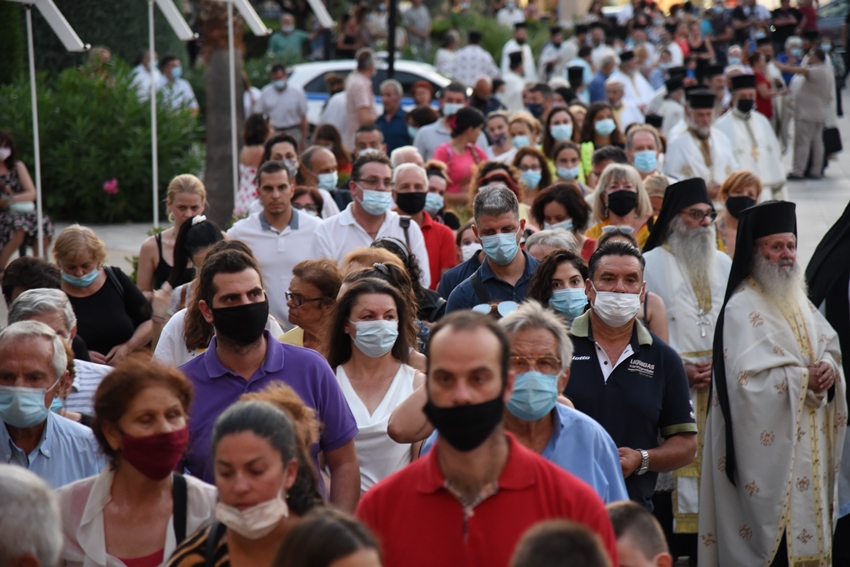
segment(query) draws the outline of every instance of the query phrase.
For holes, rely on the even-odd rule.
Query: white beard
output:
[[[688,118],[686,122],[691,129],[702,139],[708,138],[711,132],[711,126],[705,127],[699,127],[692,119]]]
[[[716,230],[713,224],[707,227],[688,228],[678,214],[670,223],[667,241],[678,263],[685,271],[692,281],[708,284],[713,276],[715,264],[716,238]]]
[[[776,263],[772,263],[757,251],[753,258],[752,276],[762,287],[766,295],[773,301],[779,304],[796,305],[805,304],[807,300],[807,291],[804,272],[796,261],[782,260]]]

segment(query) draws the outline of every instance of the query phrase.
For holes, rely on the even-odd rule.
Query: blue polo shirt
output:
[[[488,260],[483,262],[476,272],[489,295],[491,302],[512,301],[519,303],[525,300],[531,277],[534,273],[539,262],[522,249],[521,253],[525,256],[526,262],[524,272],[514,286],[500,279],[493,273]],[[475,291],[472,281],[468,277],[452,291],[447,301],[446,313],[464,309],[469,309],[482,303]]]
[[[376,124],[382,130],[387,149],[388,155],[396,148],[413,144],[410,137],[405,119],[407,113],[400,109],[389,119],[386,113],[379,117]]]
[[[630,344],[633,353],[618,364],[606,381],[602,372],[597,352],[598,346],[594,340],[588,311],[574,320],[570,333],[575,348],[572,361],[570,379],[564,393],[574,403],[576,408],[601,424],[619,447],[649,450],[659,446],[659,436],[665,438],[682,433],[697,433],[697,428],[686,375],[680,358],[675,351],[637,322],[634,327]],[[633,474],[624,481],[630,498],[652,510],[652,499],[658,474],[650,471],[640,476]]]
[[[474,254],[470,259],[458,265],[451,268],[442,276],[438,285],[437,291],[441,297],[448,299],[452,291],[462,282],[472,275],[481,266],[480,251]]]
[[[315,351],[281,343],[266,330],[267,354],[260,368],[247,380],[226,368],[217,356],[217,340],[214,336],[207,350],[179,368],[194,386],[194,398],[189,414],[190,440],[185,456],[186,468],[195,476],[207,482],[214,483],[214,471],[211,436],[214,423],[220,414],[237,401],[245,393],[262,391],[271,384],[282,382],[292,387],[306,405],[316,411],[316,416],[322,426],[319,442],[311,447],[311,453],[318,473],[318,451],[333,451],[353,440],[358,432],[356,422],[333,372],[325,359]]]

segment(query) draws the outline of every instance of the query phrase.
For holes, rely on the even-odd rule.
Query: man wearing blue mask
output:
[[[417,149],[422,157],[426,161],[431,159],[437,147],[450,141],[452,128],[449,121],[460,109],[468,104],[466,89],[461,83],[453,82],[443,89],[439,100],[442,113],[441,119],[420,128],[413,139],[413,144]],[[492,156],[489,145],[483,132],[476,141],[476,145]]]
[[[199,111],[199,106],[193,90],[189,82],[182,78],[182,66],[180,61],[175,55],[164,55],[160,62],[160,69],[161,73],[160,80],[157,86],[158,91],[162,92],[165,104],[173,110],[187,108],[196,116]]]
[[[640,124],[630,129],[626,139],[626,153],[630,165],[634,166],[641,176],[641,180],[645,180],[649,175],[663,175],[658,169],[661,146],[659,135],[655,128],[647,124]]]
[[[645,298],[644,260],[639,250],[627,243],[613,241],[603,244],[591,257],[585,291],[591,308],[573,321],[570,333],[575,349],[572,360],[570,380],[564,392],[576,408],[599,422],[611,436],[619,448],[621,468],[630,498],[651,510],[658,473],[672,471],[690,464],[697,450],[696,427],[685,370],[677,353],[645,328],[636,318]]]
[[[67,363],[65,346],[62,340],[49,326],[37,321],[22,321],[9,326],[0,333],[0,419],[4,423],[0,429],[0,455],[4,462],[24,467],[41,477],[54,489],[99,473],[105,464],[91,429],[50,412],[49,408],[60,390],[67,388],[70,376],[66,368]]]
[[[292,136],[299,144],[299,150],[303,149],[308,139],[309,125],[307,119],[307,101],[305,92],[301,86],[288,83],[288,74],[285,65],[278,63],[271,67],[271,82],[262,88],[260,98],[255,108],[255,112],[268,115],[276,134],[286,133]]]
[[[473,229],[482,246],[485,257],[480,267],[471,276],[456,287],[448,297],[447,313],[458,310],[469,309],[479,305],[497,306],[501,303],[508,302],[520,303],[524,300],[538,261],[519,248],[526,221],[520,218],[517,198],[513,191],[504,185],[490,185],[480,189],[473,202]]]
[[[422,232],[418,224],[407,217],[403,217],[392,210],[394,185],[390,160],[384,153],[368,153],[357,158],[352,167],[352,173],[349,185],[352,201],[340,214],[326,220],[316,230],[313,245],[313,256],[319,258],[330,258],[341,264],[349,252],[357,248],[368,247],[376,240],[389,235],[405,243],[416,257],[422,272],[422,285],[428,287],[431,281],[429,258]]]
[[[295,180],[296,185],[317,187],[326,201],[322,209],[322,218],[328,218],[340,212],[336,206],[327,212],[329,202],[343,207],[350,202],[350,193],[346,190],[341,190],[338,186],[338,163],[333,152],[323,146],[313,145],[306,149],[300,158],[300,163]]]

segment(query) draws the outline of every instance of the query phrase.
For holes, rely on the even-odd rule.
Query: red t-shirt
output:
[[[772,119],[773,115],[773,106],[771,97],[762,97],[757,90],[756,101],[756,110],[769,119]],[[761,73],[755,73],[756,84],[757,88],[761,84],[763,84],[770,88],[772,83]]]
[[[423,221],[420,227],[422,232],[429,259],[429,266],[431,277],[430,289],[436,290],[443,271],[457,265],[457,247],[454,234],[451,229],[444,225],[436,222],[428,213],[423,211]]]
[[[448,176],[451,181],[447,186],[447,193],[458,193],[466,191],[472,178],[474,167],[488,159],[487,155],[477,144],[467,148],[463,154],[459,155],[454,152],[449,141],[437,147],[433,155],[433,159],[445,163],[448,167]]]
[[[807,7],[799,6],[798,9],[804,18],[804,22],[803,31],[818,31],[818,17],[817,10],[813,4]]]
[[[511,434],[507,434],[510,455],[498,483],[498,491],[475,507],[472,514],[466,517],[462,506],[444,486],[445,481],[437,459],[441,441],[426,456],[378,483],[361,498],[356,514],[381,540],[385,567],[507,567],[519,539],[532,525],[548,519],[565,518],[584,524],[599,535],[614,565],[618,565],[615,536],[604,504],[590,486],[519,444]]]

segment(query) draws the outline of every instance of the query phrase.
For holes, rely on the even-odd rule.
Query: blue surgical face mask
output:
[[[363,190],[363,195],[360,204],[367,213],[374,216],[378,216],[387,212],[392,205],[392,194],[389,192],[370,190]]]
[[[520,149],[527,146],[531,144],[529,136],[524,135],[521,135],[512,137],[512,144],[514,148]]]
[[[287,83],[286,79],[277,79],[272,82],[273,85],[275,89],[280,90],[286,89],[285,88]]]
[[[377,358],[382,356],[389,352],[393,347],[398,337],[398,320],[376,320],[374,321],[349,321],[355,325],[355,336],[353,340],[356,347],[364,354],[372,358]]]
[[[791,53],[794,57],[800,58],[803,56],[803,52],[802,48],[792,48],[791,51],[790,49]]]
[[[511,399],[507,402],[506,407],[515,417],[525,421],[536,421],[548,415],[554,408],[559,394],[558,390],[557,377],[536,371],[529,371],[516,376]]]
[[[97,267],[94,270],[82,276],[76,276],[63,272],[62,273],[62,279],[71,285],[78,288],[84,288],[95,282],[99,274]]]
[[[482,246],[486,256],[498,265],[507,265],[511,263],[516,256],[519,250],[519,245],[517,241],[516,233],[500,233],[493,235],[485,236],[481,237]]]
[[[0,419],[11,426],[19,428],[29,428],[42,423],[48,416],[50,410],[45,405],[45,397],[47,392],[55,387],[59,383],[59,379],[49,389],[6,386],[0,386]]]
[[[570,124],[561,124],[550,127],[551,136],[556,140],[560,142],[570,140],[573,134],[573,126]]]
[[[634,165],[637,170],[643,173],[649,173],[655,170],[657,166],[657,153],[652,150],[638,151],[634,155]]]
[[[547,230],[562,229],[568,231],[573,231],[573,222],[571,218],[570,218],[563,221],[552,224],[544,222],[544,229]]]
[[[58,413],[64,406],[63,402],[60,396],[56,395],[54,398],[49,409],[52,413]]]
[[[549,305],[557,312],[569,318],[575,318],[582,314],[587,303],[587,300],[584,288],[567,288],[563,289],[553,290],[552,295],[549,301]]]
[[[596,133],[602,136],[608,136],[612,134],[616,129],[616,125],[615,121],[611,118],[607,118],[599,121],[595,122],[594,127]]]
[[[444,197],[438,193],[429,192],[426,197],[425,210],[429,215],[433,216],[442,211],[444,204]]]
[[[447,117],[447,116],[451,116],[457,113],[460,109],[464,107],[464,104],[454,103],[443,103],[443,115]]]
[[[329,192],[335,190],[338,183],[338,174],[335,170],[334,172],[318,174],[317,177],[318,180],[317,183],[318,188],[323,189]]]
[[[176,80],[181,78],[182,76],[182,66],[178,66],[173,68],[171,74],[172,74],[172,78]]]
[[[417,132],[418,134],[419,128],[412,126],[408,125],[407,127],[409,138],[410,136],[411,140],[415,139]]]
[[[761,31],[758,31],[754,32],[754,38],[757,40],[765,38],[766,36],[765,32]]]
[[[729,66],[736,65],[740,65],[741,63],[741,57],[731,56],[728,59],[728,64]]]
[[[578,177],[580,170],[579,166],[577,166],[572,168],[558,167],[556,171],[558,177],[566,181],[570,181],[574,180]]]
[[[539,185],[542,178],[542,172],[535,170],[527,170],[521,172],[520,179],[525,185],[529,189],[536,189]]]
[[[825,52],[830,52],[831,50],[831,44],[829,43],[822,43],[821,45],[821,49]]]

